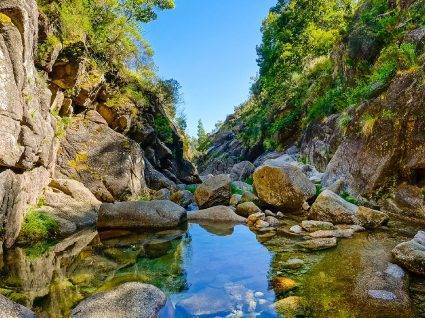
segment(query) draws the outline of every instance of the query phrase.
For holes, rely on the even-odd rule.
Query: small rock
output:
[[[302,208],[304,211],[308,211],[310,208],[310,204],[309,206],[308,202],[304,202],[302,206]]]
[[[390,301],[392,300],[396,300],[397,298],[395,294],[389,291],[383,290],[369,290],[368,292],[369,296],[370,296],[375,299]]]
[[[264,295],[264,293],[259,291],[258,291],[254,293],[254,296],[258,298],[265,296]]]
[[[297,283],[293,280],[289,278],[285,277],[276,277],[273,281],[273,288],[275,292],[279,294],[280,293],[287,292],[297,287]]]
[[[314,232],[320,230],[333,230],[336,228],[335,227],[332,223],[324,221],[306,220],[308,221],[302,221],[301,226],[303,229],[309,232]]]
[[[248,226],[253,226],[256,222],[258,220],[265,220],[265,214],[261,212],[257,212],[259,213],[252,214],[247,218],[247,222]]]
[[[251,192],[247,191],[244,191],[243,195],[242,193],[241,201],[242,203],[247,202],[253,202],[255,203],[259,201],[259,199],[256,195]]]
[[[267,301],[266,299],[259,299],[258,302],[261,306],[262,305],[268,302]]]
[[[171,195],[170,199],[177,204],[185,208],[189,207],[191,204],[195,203],[194,195],[189,191],[187,190],[180,190],[175,192]]]
[[[283,315],[285,317],[295,317],[298,311],[302,310],[302,298],[297,296],[289,296],[274,303],[273,306],[279,314]]]
[[[241,216],[246,217],[248,217],[253,214],[260,213],[262,212],[260,208],[252,202],[243,202],[245,203],[240,203],[236,208],[236,213]]]
[[[270,226],[275,227],[279,226],[282,222],[279,220],[272,216],[266,216],[265,219],[266,222],[270,224]]]
[[[269,227],[271,225],[265,221],[261,220],[257,220],[255,223],[254,227],[258,229],[265,228]]]
[[[283,218],[284,216],[285,215],[281,212],[277,212],[276,216],[280,218]]]
[[[270,216],[274,217],[278,216],[276,214],[269,210],[265,210],[264,212],[266,216]]]
[[[171,191],[169,189],[165,188],[159,190],[155,193],[154,198],[156,200],[170,200],[171,195]],[[177,203],[176,201],[175,203]]]
[[[299,243],[300,246],[310,250],[315,250],[313,251],[328,249],[336,246],[337,244],[337,239],[334,237],[330,238],[320,238],[308,240],[303,242]]]
[[[385,271],[386,274],[398,280],[402,279],[405,275],[405,273],[403,269],[399,266],[395,264],[389,263],[389,264]]]
[[[290,230],[290,232],[298,234],[301,234],[303,230],[301,227],[302,226],[296,225],[292,226],[289,230]]]
[[[241,202],[242,196],[243,195],[235,194],[231,196],[230,201],[230,205],[235,207]]]
[[[281,265],[285,268],[292,269],[297,269],[301,268],[304,264],[304,261],[300,259],[296,258],[291,258],[293,259],[290,259]]]

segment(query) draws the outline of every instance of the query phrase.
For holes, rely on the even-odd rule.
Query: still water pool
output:
[[[161,318],[174,317],[392,317],[425,317],[425,282],[423,278],[410,276],[391,262],[390,251],[396,244],[413,236],[419,228],[391,221],[388,229],[371,233],[358,233],[353,238],[340,240],[336,248],[318,252],[308,252],[300,248],[298,244],[302,238],[288,235],[285,230],[273,235],[257,235],[243,225],[206,225],[190,224],[188,229],[158,232],[154,234],[133,233],[126,231],[97,232],[90,229],[82,231],[62,241],[39,244],[30,248],[17,247],[4,253],[1,261],[0,293],[32,309],[41,317],[69,317],[71,309],[80,301],[100,291],[107,291],[125,282],[136,281],[153,284],[163,290],[168,296],[168,302],[160,314]],[[275,284],[276,279],[288,279],[296,285],[284,290]],[[299,265],[287,267],[288,260],[298,259]],[[283,299],[278,307],[280,314],[276,312],[273,303]],[[286,227],[293,225],[289,219]]]

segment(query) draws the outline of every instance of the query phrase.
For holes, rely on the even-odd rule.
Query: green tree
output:
[[[210,147],[211,143],[210,139],[204,127],[201,119],[199,119],[197,127],[197,145],[196,149],[200,152],[204,152],[205,151]]]

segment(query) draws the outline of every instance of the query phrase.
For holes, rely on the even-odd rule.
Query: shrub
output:
[[[170,128],[170,123],[168,119],[164,116],[162,115],[158,115],[154,118],[154,122],[155,128],[158,134],[160,139],[164,142],[168,144],[172,144],[173,142],[173,131],[171,127]]]
[[[186,188],[186,190],[192,193],[193,194],[194,194],[198,186],[195,184],[190,184],[192,185],[187,185]]]
[[[347,191],[343,191],[345,192],[342,192],[340,196],[345,200],[353,204],[358,205],[359,205],[359,201],[354,197],[350,195]]]

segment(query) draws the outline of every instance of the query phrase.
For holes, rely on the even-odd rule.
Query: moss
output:
[[[87,162],[88,160],[88,153],[86,152],[80,152],[75,155],[75,158],[69,161],[69,166],[77,171],[81,171],[89,169],[88,168]]]
[[[190,184],[192,185],[187,185],[186,188],[186,190],[192,193],[193,194],[194,194],[198,186],[195,184]]]
[[[341,197],[345,200],[353,204],[358,205],[359,205],[359,201],[354,197],[350,195],[347,191],[345,191],[341,193]]]
[[[245,191],[242,189],[238,187],[233,183],[231,183],[230,186],[231,194],[234,195],[234,194],[243,195]]]
[[[372,135],[375,123],[377,119],[377,118],[373,116],[368,114],[368,115],[363,116],[362,120],[361,118],[362,132],[363,136],[367,137],[371,135]]]
[[[43,43],[39,44],[37,52],[37,58],[39,62],[43,64],[46,63],[49,56],[53,51],[56,47],[61,46],[61,42],[60,41],[55,35],[51,34],[49,34],[46,39]]]
[[[26,243],[31,243],[40,241],[55,237],[57,233],[58,229],[58,224],[56,220],[51,216],[44,212],[35,210],[34,208],[30,208],[26,216],[21,229],[19,236],[19,241]],[[36,248],[41,250],[41,247]]]
[[[56,118],[57,119],[56,123],[55,132],[55,137],[62,139],[65,137],[67,128],[72,122],[72,118],[70,117],[61,117],[58,115],[57,114],[53,114]]]
[[[39,258],[46,253],[51,250],[52,246],[54,245],[54,241],[42,241],[44,242],[39,242],[33,245],[24,248],[25,255],[30,259],[35,259]]]

